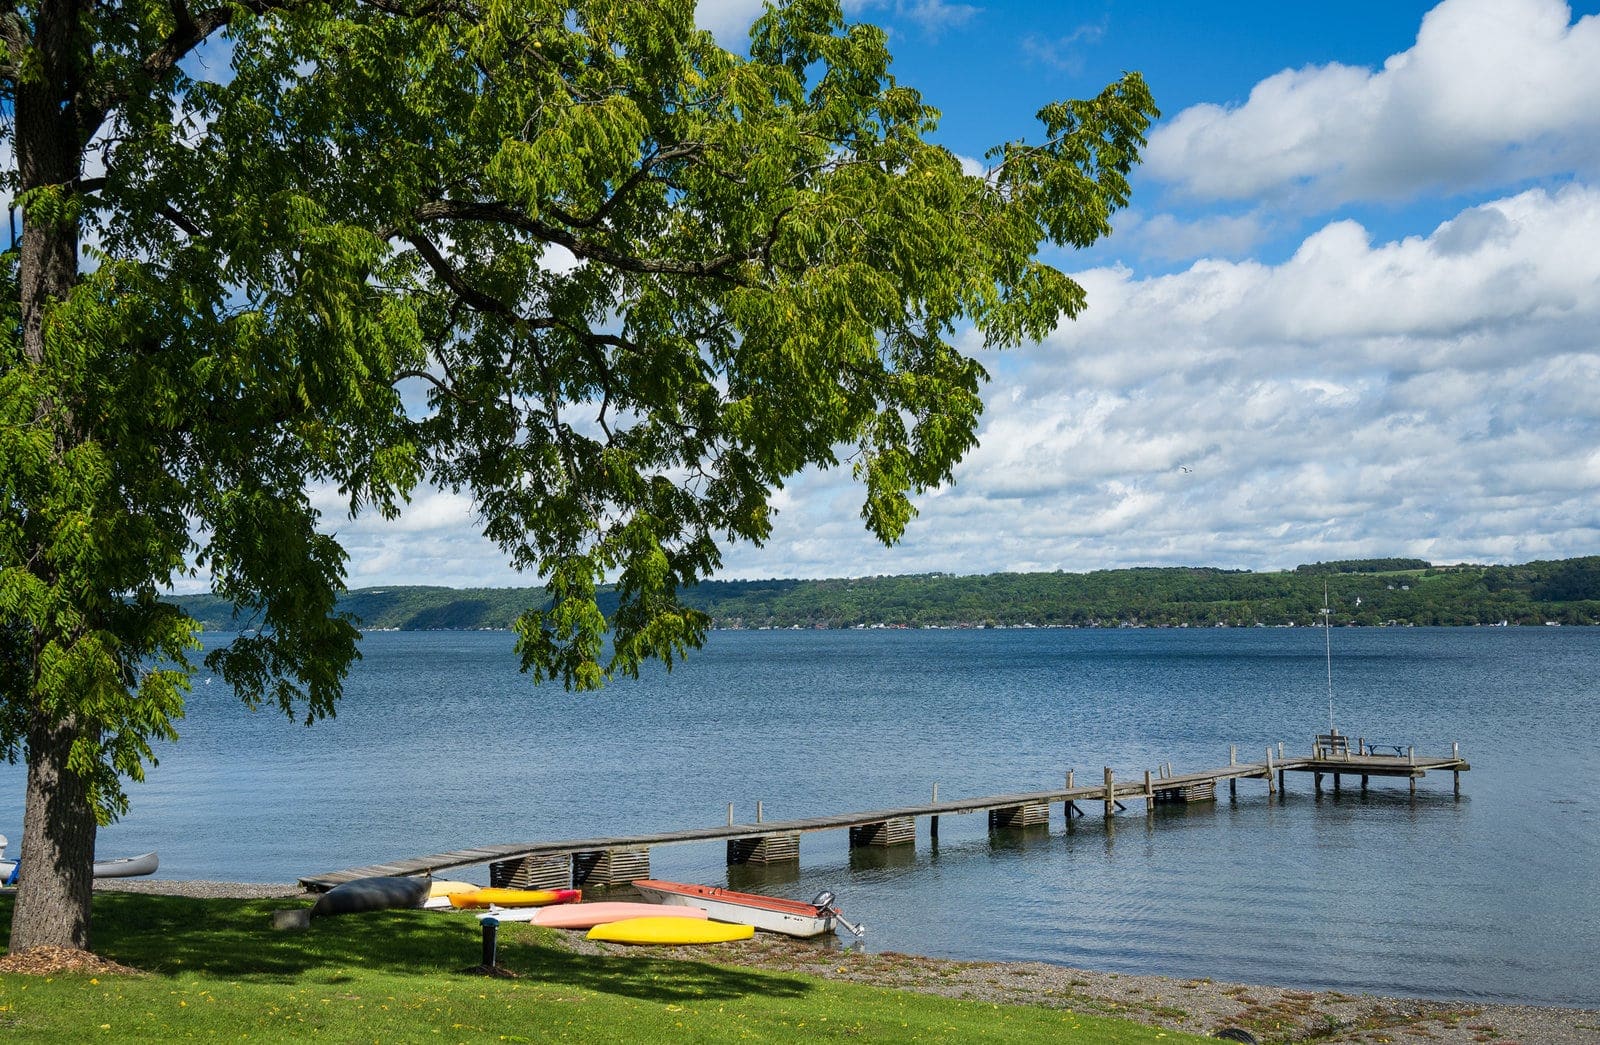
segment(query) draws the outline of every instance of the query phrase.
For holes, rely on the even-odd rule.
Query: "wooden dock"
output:
[[[940,816],[988,812],[991,828],[1025,828],[1049,824],[1051,807],[1059,803],[1068,819],[1085,815],[1082,805],[1099,805],[1108,823],[1127,803],[1143,801],[1149,814],[1157,803],[1213,801],[1217,786],[1226,781],[1233,797],[1240,779],[1264,779],[1269,797],[1283,794],[1286,773],[1312,773],[1320,795],[1325,777],[1331,777],[1334,794],[1340,793],[1343,777],[1358,777],[1364,794],[1370,777],[1405,777],[1414,795],[1417,781],[1430,772],[1453,772],[1455,794],[1460,795],[1460,773],[1471,769],[1455,745],[1447,757],[1421,757],[1411,748],[1387,748],[1395,753],[1378,754],[1362,739],[1352,752],[1346,738],[1333,734],[1317,737],[1310,756],[1285,758],[1282,744],[1266,749],[1264,762],[1239,762],[1235,748],[1226,767],[1174,774],[1169,764],[1135,777],[1118,778],[1108,766],[1095,784],[1079,785],[1070,771],[1060,789],[940,801],[935,783],[929,803],[783,821],[764,821],[759,802],[755,823],[735,823],[731,804],[726,825],[630,835],[488,845],[304,876],[298,881],[308,889],[324,891],[342,883],[363,877],[423,875],[488,864],[492,886],[547,888],[619,885],[650,876],[649,851],[659,846],[723,841],[730,864],[798,861],[800,835],[822,831],[849,830],[851,847],[912,845],[917,818],[928,818],[931,837],[937,841]]]

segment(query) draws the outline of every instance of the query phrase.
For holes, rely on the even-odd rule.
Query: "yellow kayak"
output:
[[[630,944],[676,945],[717,943],[748,939],[754,935],[753,926],[677,917],[651,916],[627,919],[597,926],[588,932],[587,938],[592,940]]]
[[[581,891],[576,889],[526,890],[495,888],[481,888],[468,892],[451,893],[448,898],[454,908],[483,908],[491,906],[508,907],[534,907],[581,901]]]

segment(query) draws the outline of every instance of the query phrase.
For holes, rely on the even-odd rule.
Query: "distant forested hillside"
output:
[[[1263,573],[1205,568],[1142,568],[1073,573],[1000,574],[968,576],[942,574],[813,581],[787,580],[706,582],[685,593],[686,602],[708,613],[719,628],[896,626],[1244,626],[1318,623],[1326,584],[1337,625],[1587,624],[1600,622],[1600,556],[1508,566],[1431,566],[1418,560],[1378,559],[1314,564],[1291,571]],[[339,603],[367,629],[460,630],[507,627],[519,612],[546,599],[542,588],[459,589],[401,586],[352,590]],[[210,595],[174,599],[212,630],[233,630],[256,622],[231,618],[224,603]]]

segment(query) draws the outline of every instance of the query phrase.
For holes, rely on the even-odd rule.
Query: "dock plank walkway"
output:
[[[1113,778],[1109,787],[1102,783],[1047,790],[938,801],[889,808],[794,819],[585,838],[486,845],[308,875],[298,880],[305,888],[324,891],[347,881],[374,876],[412,876],[531,857],[558,857],[601,852],[859,828],[893,821],[1080,802],[1120,803],[1132,800],[1154,801],[1156,793],[1239,779],[1270,779],[1273,773],[1298,772],[1350,775],[1420,777],[1431,771],[1463,771],[1471,767],[1459,757],[1431,758],[1363,754],[1354,756],[1273,758],[1263,763],[1233,763],[1222,767],[1174,775]]]

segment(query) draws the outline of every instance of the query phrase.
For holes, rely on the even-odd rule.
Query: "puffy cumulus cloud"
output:
[[[1336,557],[1412,555],[1439,561],[1501,561],[1592,552],[1600,541],[1600,399],[1600,256],[1582,247],[1600,237],[1600,191],[1574,187],[1559,193],[1532,191],[1466,211],[1424,237],[1374,244],[1358,225],[1337,222],[1314,234],[1282,265],[1204,261],[1173,275],[1142,279],[1122,268],[1082,273],[1092,307],[1080,320],[1013,358],[989,393],[981,443],[958,470],[956,484],[923,499],[905,543],[890,552],[860,532],[859,495],[838,475],[810,475],[796,485],[768,548],[730,554],[732,576],[757,576],[1096,568],[1144,563],[1209,564],[1264,569]]]
[[[1556,173],[1596,170],[1600,149],[1600,17],[1587,16],[1574,23],[1564,0],[1445,0],[1425,16],[1414,47],[1388,59],[1380,71],[1335,64],[1283,71],[1259,83],[1242,106],[1200,104],[1185,110],[1150,134],[1146,170],[1195,198],[1234,200],[1287,197],[1309,206],[1327,206],[1358,198],[1409,198],[1429,188],[1468,189]]]

